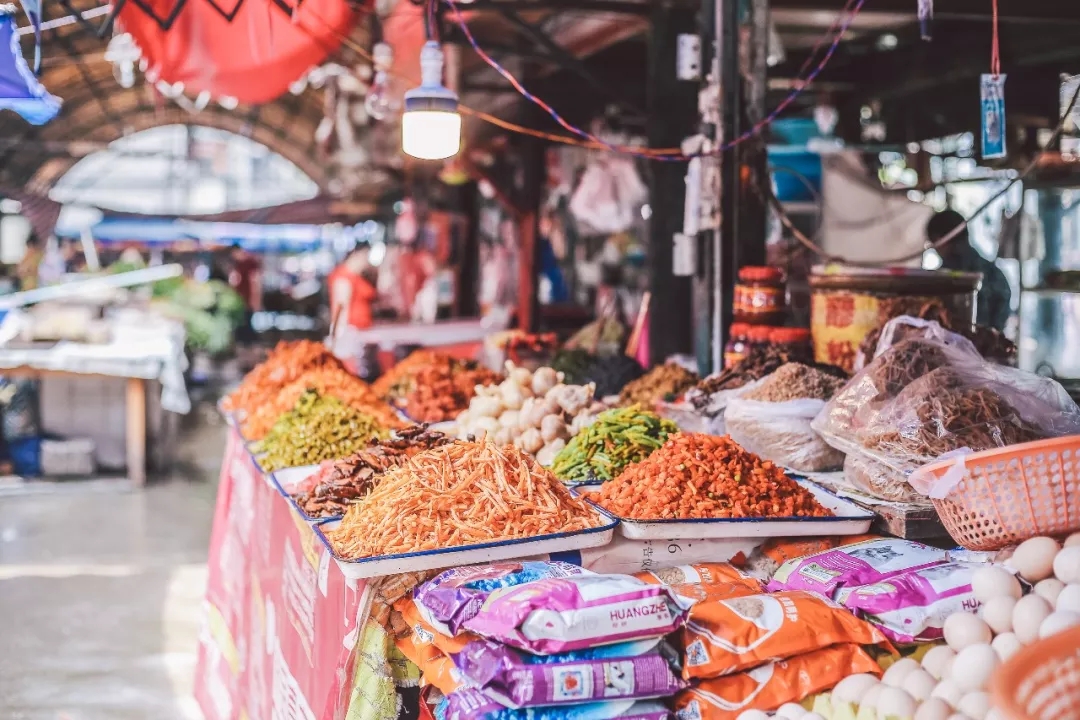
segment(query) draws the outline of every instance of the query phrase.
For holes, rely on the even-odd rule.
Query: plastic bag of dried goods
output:
[[[465,629],[488,638],[537,654],[552,654],[585,648],[662,636],[682,626],[692,601],[678,596],[663,586],[649,585],[629,575],[580,575],[572,577],[549,578],[514,587],[497,590],[490,594],[476,614],[464,623]]]
[[[793,538],[773,538],[768,540],[752,552],[747,561],[745,567],[750,575],[763,582],[768,582],[785,562],[810,555],[824,552],[843,545],[853,544],[879,538],[875,535],[857,535],[853,536],[840,536]]]
[[[729,563],[702,563],[693,565],[685,565],[636,573],[635,577],[647,583],[667,586],[680,596],[698,601],[708,599],[760,593],[762,589],[760,582]]]
[[[873,497],[891,502],[920,503],[925,504],[929,502],[926,497],[921,495],[909,484],[906,476],[860,452],[847,454],[844,459],[844,479],[856,489]]]
[[[831,445],[847,454],[862,453],[906,477],[920,467],[954,451],[980,451],[1035,440],[1080,433],[1080,409],[1056,381],[1021,370],[1000,366],[983,359],[971,345],[949,344],[929,338],[915,338],[891,346],[860,372],[828,403],[811,425]]]
[[[774,660],[782,660],[840,643],[890,646],[885,636],[871,624],[858,618],[834,602],[814,593],[796,591],[754,595],[700,602],[692,608],[688,622],[682,633],[685,656],[682,673],[685,679],[718,677],[744,671]]]
[[[855,644],[839,644],[791,658],[766,664],[745,672],[707,680],[676,695],[674,703],[677,720],[736,720],[742,712],[752,709],[773,710],[786,703],[797,703],[813,694],[832,687],[849,675],[862,673],[881,674],[880,666],[862,649]]]
[[[445,634],[453,635],[459,632],[464,622],[475,614],[489,594],[497,589],[515,586],[545,578],[592,574],[578,566],[559,561],[534,562],[507,562],[454,568],[443,572],[416,588],[414,595],[420,612],[428,623]]]
[[[825,406],[825,401],[814,399],[799,399],[782,402],[768,402],[748,399],[746,394],[729,400],[724,415],[726,432],[745,449],[781,466],[802,472],[820,472],[839,468],[843,463],[843,453],[826,443],[811,427],[811,423]]]
[[[946,559],[945,551],[911,541],[892,538],[882,538],[836,548],[785,562],[777,571],[768,585],[769,592],[784,590],[807,590],[832,598],[840,587],[854,587],[875,583],[903,572],[941,563]]]
[[[465,688],[448,696],[435,709],[436,720],[615,720],[668,720],[671,712],[658,700],[636,701],[632,700],[586,703],[563,706],[510,709],[504,707],[477,689]]]
[[[968,563],[944,563],[896,575],[876,583],[854,588],[844,588],[839,591],[838,602],[875,625],[891,640],[902,643],[925,642],[942,639],[944,620],[951,614],[962,612],[975,612],[980,604],[975,597],[971,584],[972,574],[981,566]]]
[[[468,684],[506,708],[536,707],[622,699],[646,699],[670,696],[687,685],[673,673],[668,659],[656,647],[656,642],[622,644],[552,656],[534,656],[492,641],[483,640],[470,643],[453,657],[454,664]],[[654,646],[651,650],[639,654],[635,645]]]

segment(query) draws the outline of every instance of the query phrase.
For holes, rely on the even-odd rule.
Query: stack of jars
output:
[[[783,327],[786,317],[786,291],[784,273],[780,268],[761,266],[746,266],[738,272],[738,283],[735,287],[733,307],[734,321],[730,328],[728,344],[724,348],[724,367],[731,367],[743,359],[752,347],[772,346],[794,355],[811,356],[811,338],[809,329]]]

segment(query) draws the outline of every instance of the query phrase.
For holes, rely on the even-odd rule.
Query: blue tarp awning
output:
[[[126,218],[105,218],[89,228],[95,241],[102,244],[135,242],[150,245],[165,245],[177,243],[195,243],[209,249],[239,243],[244,249],[254,252],[302,252],[315,250],[343,235],[352,232],[352,228],[329,225],[264,225],[244,223],[212,222],[156,218],[143,220]],[[61,237],[77,238],[81,235],[76,228],[58,226],[56,234]]]

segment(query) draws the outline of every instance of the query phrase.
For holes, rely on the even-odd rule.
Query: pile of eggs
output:
[[[813,714],[796,705],[782,707],[775,715],[786,720],[1001,720],[1004,716],[992,706],[988,686],[995,669],[1023,647],[1080,624],[1080,532],[1069,537],[1063,546],[1050,537],[1036,537],[1021,543],[1003,565],[988,565],[972,575],[972,591],[980,606],[977,614],[963,612],[950,615],[943,624],[945,644],[932,647],[923,655],[921,663],[911,658],[901,658],[886,670],[880,681],[871,674],[851,675],[836,685],[826,702],[816,702]],[[759,720],[767,715],[756,710],[742,713],[738,720]],[[1034,589],[1025,596],[1021,579]]]

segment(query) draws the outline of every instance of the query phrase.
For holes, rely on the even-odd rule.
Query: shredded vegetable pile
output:
[[[812,493],[787,476],[781,468],[745,450],[730,438],[680,432],[670,436],[663,446],[643,461],[629,466],[613,481],[605,483],[597,497],[598,504],[620,517],[647,520],[709,518],[788,517],[825,517],[833,514],[815,499]]]
[[[339,527],[326,533],[339,557],[356,558],[412,552],[504,540],[522,539],[555,533],[586,530],[604,522],[587,504],[572,496],[562,484],[528,454],[513,447],[499,447],[487,442],[460,442],[422,452],[398,468],[389,470],[368,495],[350,507]]]
[[[450,359],[448,355],[428,350],[417,350],[395,365],[372,384],[372,389],[380,396],[384,398],[395,398],[403,396],[412,390],[415,385],[414,377],[422,368],[436,363],[445,362]]]
[[[303,340],[294,342],[280,342],[264,362],[247,374],[238,388],[223,400],[222,405],[227,410],[237,412],[244,416],[255,411],[287,385],[296,380],[309,370],[324,367],[344,368],[341,362],[320,342]]]
[[[399,428],[407,426],[389,405],[379,398],[369,385],[346,370],[335,366],[322,366],[307,371],[294,381],[266,399],[264,403],[245,416],[240,425],[244,436],[247,440],[260,440],[264,438],[281,416],[293,408],[297,401],[306,390],[314,390],[321,395],[335,398],[347,405],[361,411],[379,421],[381,425],[390,428]]]
[[[566,483],[604,481],[612,480],[628,465],[643,460],[664,444],[670,434],[677,432],[678,428],[672,421],[662,418],[654,412],[646,411],[635,405],[627,408],[616,408],[599,413],[595,421],[582,430],[555,456],[551,467],[556,476]]]

